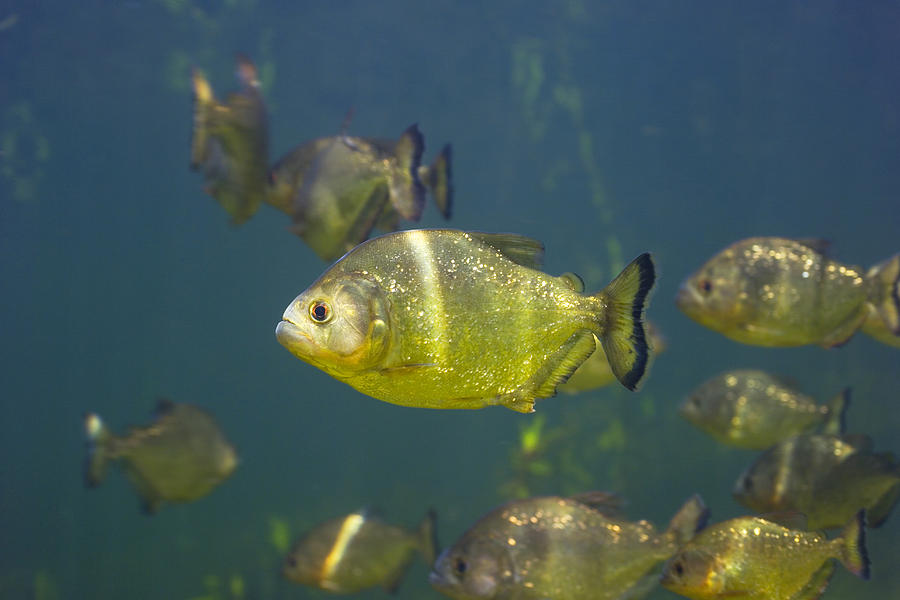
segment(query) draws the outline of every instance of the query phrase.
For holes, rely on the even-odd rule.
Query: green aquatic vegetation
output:
[[[49,140],[43,132],[30,102],[21,101],[6,108],[0,119],[0,186],[9,189],[9,197],[22,204],[36,202],[40,190],[41,183],[45,177],[45,164],[49,160],[51,153]]]
[[[289,549],[291,540],[290,531],[290,526],[287,520],[274,515],[269,517],[268,523],[269,527],[268,539],[272,547],[280,554],[286,553]]]

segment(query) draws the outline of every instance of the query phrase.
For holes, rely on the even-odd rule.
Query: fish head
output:
[[[747,320],[746,314],[750,308],[740,261],[741,254],[733,248],[728,248],[707,261],[700,269],[683,281],[676,296],[676,304],[679,309],[693,320],[716,331],[727,331],[738,327]]]
[[[665,565],[660,582],[662,586],[671,591],[692,598],[700,599],[711,598],[718,598],[724,587],[720,560],[712,553],[702,548],[694,547],[689,544],[678,551]]]
[[[503,590],[513,583],[515,572],[513,561],[508,549],[492,539],[477,537],[465,538],[459,543],[447,549],[438,557],[429,576],[429,582],[438,591],[456,600],[482,600],[507,597]]]
[[[735,413],[733,407],[728,401],[727,390],[723,388],[719,381],[715,379],[702,384],[691,392],[678,408],[680,416],[697,427],[706,431],[715,431],[727,429],[730,425]]]
[[[763,461],[765,457],[765,453],[758,461],[749,467],[742,473],[733,486],[732,493],[734,499],[742,505],[758,512],[767,512],[781,508],[772,505],[779,500],[774,495],[772,488],[772,478],[767,476],[767,470]]]
[[[350,376],[378,364],[388,351],[390,339],[389,301],[376,281],[363,273],[350,272],[332,276],[328,273],[289,304],[276,328],[276,336],[279,342],[298,358],[315,366],[338,378]]]
[[[318,586],[322,569],[322,560],[315,556],[310,554],[310,549],[308,544],[304,544],[302,539],[301,542],[297,543],[286,556],[282,565],[281,572],[282,577],[293,582],[305,585]]]

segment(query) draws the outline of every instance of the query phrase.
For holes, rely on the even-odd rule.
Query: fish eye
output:
[[[745,490],[752,490],[753,486],[752,482],[752,478],[748,477],[746,477],[743,482],[743,486]]]
[[[297,562],[296,558],[292,555],[289,555],[286,560],[287,564],[290,568],[294,568],[297,566]]]
[[[330,320],[332,316],[332,310],[327,302],[317,300],[310,305],[309,314],[311,319],[319,323],[324,323]]]
[[[682,576],[684,572],[684,570],[683,566],[681,562],[675,562],[673,566],[675,572],[678,576]]]
[[[703,293],[707,294],[711,292],[713,286],[711,281],[708,279],[703,279],[700,283],[700,288]]]
[[[462,559],[458,557],[454,565],[457,573],[461,575],[466,571],[467,567],[467,563]]]

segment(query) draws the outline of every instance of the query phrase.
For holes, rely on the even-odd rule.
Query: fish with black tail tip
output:
[[[443,216],[449,218],[452,206],[451,149],[447,145],[430,166],[420,164],[425,142],[417,126],[411,124],[397,140],[359,137],[344,134],[313,140],[300,145],[280,159],[270,172],[271,192],[267,199],[270,204],[292,216],[294,224],[293,230],[324,260],[334,260],[368,238],[374,226],[386,230],[396,229],[400,218],[418,222],[423,211],[425,190],[430,190]]]
[[[830,540],[820,533],[806,531],[800,515],[785,515],[785,525],[759,517],[740,517],[709,526],[684,545],[667,563],[660,584],[670,591],[695,600],[713,600],[733,598],[752,600],[812,600],[819,597],[827,586],[834,569],[833,559],[838,559],[851,573],[868,580],[870,565],[865,543],[865,511],[859,511],[846,525],[840,536]]]
[[[470,528],[454,545],[445,550],[435,563],[429,581],[439,592],[458,600],[541,600],[549,598],[571,600],[612,600],[642,597],[658,584],[658,566],[669,557],[705,523],[708,510],[697,495],[689,499],[673,518],[668,528],[661,533],[647,521],[629,522],[619,515],[619,502],[616,496],[601,492],[593,492],[571,498],[539,497],[510,502],[491,511]]]
[[[191,167],[202,172],[206,181],[206,191],[215,198],[232,218],[232,222],[237,225],[246,221],[255,214],[261,202],[268,198],[268,128],[267,115],[256,68],[247,57],[238,56],[236,72],[241,87],[239,91],[231,93],[224,104],[215,99],[210,84],[199,70],[193,69],[192,80],[194,105],[191,147]]]
[[[821,427],[825,433],[840,434],[844,431],[845,414],[850,401],[850,389],[845,389],[828,404],[822,405],[773,376],[761,370],[743,369],[725,372],[706,381],[693,391],[679,408],[679,415],[723,444],[750,449],[766,449],[794,435],[811,431]]]
[[[85,483],[90,487],[98,486],[104,479],[110,462],[120,462],[141,499],[143,509],[148,513],[155,513],[163,502],[189,502],[205,496],[232,474],[238,463],[237,453],[210,414],[194,405],[159,400],[154,421],[151,425],[131,428],[125,435],[116,435],[110,432],[98,415],[90,413],[85,416],[85,428],[88,441],[88,454],[85,466]]]
[[[804,514],[811,529],[824,529],[840,527],[860,508],[867,508],[871,527],[876,527],[883,523],[895,505],[900,494],[900,468],[891,453],[873,453],[871,439],[863,435],[840,436],[820,434],[803,434],[788,439],[774,446],[759,456],[738,479],[733,488],[733,496],[741,504],[760,513],[798,511]]]
[[[838,346],[848,341],[869,320],[871,330],[900,336],[900,296],[897,291],[900,280],[900,253],[864,273],[859,267],[842,264],[827,257],[827,243],[820,240],[797,240],[775,237],[755,237],[739,241],[721,251],[683,282],[676,298],[676,305],[693,320],[732,339],[745,344],[782,347],[816,344],[826,347]],[[875,323],[876,317],[869,317],[871,311],[882,323]]]
[[[285,559],[282,571],[283,576],[291,581],[336,593],[352,593],[379,585],[392,592],[396,590],[418,551],[429,565],[434,561],[437,550],[435,531],[435,511],[429,511],[415,532],[383,522],[366,511],[358,511],[348,515],[327,521],[316,526],[297,541]]]
[[[628,389],[635,389],[644,377],[651,357],[643,322],[644,308],[656,274],[649,253],[638,256],[603,290],[590,296],[575,291],[567,277],[554,277],[538,270],[544,246],[532,239],[512,234],[492,234],[451,230],[413,230],[384,235],[355,247],[287,306],[275,336],[292,354],[372,397],[395,404],[428,408],[473,409],[497,404],[521,412],[533,412],[535,399],[553,396],[557,387],[595,350],[599,338],[616,378]]]

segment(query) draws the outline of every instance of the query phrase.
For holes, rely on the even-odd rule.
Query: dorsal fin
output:
[[[623,516],[623,509],[625,502],[620,495],[613,492],[599,491],[588,491],[568,497],[571,500],[587,506],[608,517],[615,518],[619,518]]]
[[[543,261],[544,246],[540,241],[520,235],[507,233],[467,232],[469,236],[490,246],[517,264],[534,269],[540,269]]]
[[[789,529],[807,531],[807,518],[805,514],[796,510],[781,511],[773,512],[758,515],[763,519],[783,526]]]
[[[793,240],[813,250],[826,257],[830,255],[831,241],[826,239],[816,238],[797,238]]]
[[[871,452],[873,448],[873,442],[870,436],[866,434],[849,434],[840,436],[841,440],[854,448],[859,452]]]
[[[566,286],[579,293],[583,293],[585,289],[585,285],[583,279],[573,272],[567,272],[560,275],[559,278],[563,281]]]

